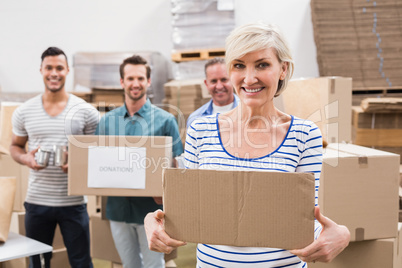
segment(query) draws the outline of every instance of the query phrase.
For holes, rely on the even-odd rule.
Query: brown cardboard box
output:
[[[402,186],[402,165],[400,165],[400,170],[399,168],[400,176],[400,186]]]
[[[172,169],[165,169],[163,174],[165,222],[165,230],[171,237],[183,241],[223,245],[244,246],[269,247],[292,249],[305,247],[313,241],[314,225],[314,174],[301,173],[256,172],[236,171],[198,170]]]
[[[352,101],[352,79],[347,77],[321,77],[317,78],[290,80],[285,91],[279,96],[277,101],[283,103],[284,112],[298,117],[304,119],[308,119],[316,123],[322,133],[323,137],[328,143],[343,142],[351,142],[351,116],[350,112]]]
[[[20,106],[22,104],[18,102],[1,102],[0,107],[1,105],[0,116],[0,152],[4,153],[9,154],[9,146],[11,145],[12,131],[12,115],[16,108]]]
[[[13,160],[10,155],[0,153],[0,176],[11,176],[17,178],[17,186],[16,191],[13,208],[13,211],[25,211],[23,204],[24,203],[28,186],[29,172],[29,167],[21,165]]]
[[[28,268],[29,266],[29,258],[17,258],[19,259],[15,259],[7,261],[0,263],[3,266],[0,266],[2,268]]]
[[[113,238],[111,233],[109,221],[107,220],[102,220],[99,215],[97,216],[90,216],[90,229],[91,235],[90,233],[91,243],[91,257],[111,261],[117,263],[121,263],[121,260],[115,246]]]
[[[62,249],[53,250],[52,255],[52,257],[50,263],[51,267],[64,268],[71,268],[71,266],[70,266],[67,252],[66,248],[60,248]]]
[[[69,195],[88,195],[111,196],[162,196],[162,168],[171,166],[172,144],[172,137],[142,136],[113,136],[79,135],[77,136],[69,136],[69,155],[68,162],[69,166],[68,175],[68,191]],[[103,167],[88,167],[90,146],[94,146],[97,150],[101,147],[118,148],[122,148],[121,152],[125,153],[126,148],[145,148],[146,152],[145,158],[137,159],[134,160],[129,157],[123,158],[116,154],[114,159],[119,161],[119,169],[124,167],[130,173],[131,164],[141,168],[145,168],[145,173],[146,184],[145,189],[109,188],[92,188],[88,187],[88,173],[90,168],[98,170],[104,170]],[[113,179],[109,172],[103,177]],[[116,167],[107,167],[110,171]]]
[[[309,263],[307,267],[312,268],[380,268],[402,268],[402,242],[401,231],[402,223],[398,223],[398,238],[394,238],[374,240],[355,242],[351,242],[347,248],[341,253],[330,263]]]
[[[92,91],[92,102],[97,103],[95,104],[101,103],[105,106],[112,104],[120,105],[124,103],[124,90],[120,88],[110,88],[104,87],[106,88],[93,88]]]
[[[350,144],[329,144],[325,151],[319,191],[319,203],[322,213],[337,223],[346,225],[350,231],[351,235],[351,241],[356,241],[386,238],[395,238],[397,235],[397,228],[399,204],[398,188],[399,182],[399,155]]]
[[[99,196],[87,196],[87,207],[88,215],[90,216],[98,214],[101,210],[101,197]]]
[[[402,98],[388,98],[384,97],[386,98],[367,98],[363,100],[362,101],[360,106],[364,112],[376,113],[379,112],[402,112]]]
[[[196,98],[212,98],[208,91],[204,82],[203,79],[188,79],[186,80],[173,80],[166,83],[164,85],[165,96],[168,98],[179,98],[183,96],[190,96]]]
[[[375,113],[363,112],[362,107],[352,107],[353,118],[352,122],[353,126],[353,143],[364,146],[393,147],[402,147],[402,113]]]

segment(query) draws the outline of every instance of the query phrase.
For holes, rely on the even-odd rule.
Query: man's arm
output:
[[[12,136],[12,141],[10,147],[10,153],[13,159],[20,164],[25,165],[32,169],[37,170],[43,169],[44,167],[38,165],[35,159],[35,153],[38,151],[39,147],[34,150],[30,152],[26,152],[25,147],[28,140],[28,139],[27,135],[26,137],[16,136],[14,133]]]

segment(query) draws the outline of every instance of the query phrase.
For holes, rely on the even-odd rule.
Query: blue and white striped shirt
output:
[[[218,125],[218,115],[196,119],[187,130],[185,149],[185,156],[186,168],[195,169],[230,170],[252,170],[284,172],[311,172],[315,174],[316,196],[315,202],[317,206],[318,191],[322,162],[322,138],[320,130],[313,122],[297,118],[292,116],[290,126],[285,138],[278,148],[266,156],[255,158],[239,158],[229,154],[223,146]],[[199,244],[197,248],[197,267],[307,267],[307,264],[286,250],[273,248],[239,247]],[[320,225],[316,220],[315,237],[317,238],[322,229]]]

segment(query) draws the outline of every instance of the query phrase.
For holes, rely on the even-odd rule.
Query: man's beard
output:
[[[142,91],[141,95],[137,97],[133,97],[130,93],[129,91],[127,94],[124,94],[130,98],[128,99],[134,100],[132,101],[137,101],[143,98],[146,93],[145,91]]]
[[[63,89],[64,85],[63,83],[62,85],[59,86],[61,87],[55,88],[51,88],[46,85],[46,87],[50,92],[55,93]]]

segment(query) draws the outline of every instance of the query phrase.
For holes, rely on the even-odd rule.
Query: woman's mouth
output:
[[[254,89],[249,88],[249,89],[242,87],[242,89],[246,91],[248,93],[255,93],[260,91],[264,88],[263,87],[259,88],[252,88]]]

